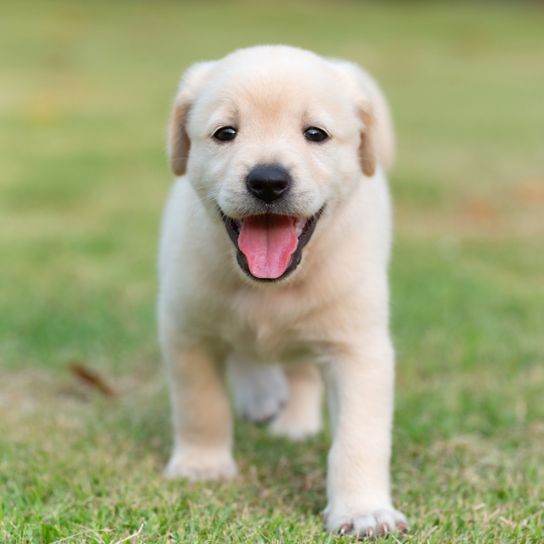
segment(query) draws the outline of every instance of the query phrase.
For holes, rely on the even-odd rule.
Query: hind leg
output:
[[[265,423],[276,417],[287,401],[288,388],[283,369],[278,365],[266,365],[246,361],[237,356],[230,356],[227,366],[227,376],[233,390],[235,410],[240,417],[255,423]]]
[[[270,428],[271,433],[280,436],[284,436],[293,440],[302,440],[317,433],[321,430],[322,420],[321,406],[322,386],[321,376],[316,365],[312,363],[289,364],[284,369],[288,384],[289,392],[287,403],[276,419],[271,423]]]

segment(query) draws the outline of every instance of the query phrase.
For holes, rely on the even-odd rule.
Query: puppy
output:
[[[193,479],[228,479],[237,473],[232,454],[232,417],[222,369],[226,365],[239,414],[254,421],[270,421],[272,433],[300,440],[321,430],[321,375],[327,387],[333,441],[328,458],[326,527],[333,532],[363,536],[406,530],[406,519],[391,505],[389,472],[394,380],[394,355],[388,327],[388,262],[391,240],[390,202],[384,170],[392,166],[394,150],[393,130],[386,101],[372,77],[352,63],[322,58],[308,51],[285,46],[260,46],[237,51],[220,60],[195,64],[183,75],[172,113],[169,132],[169,158],[176,180],[165,210],[160,247],[158,312],[160,344],[169,374],[174,428],[174,447],[165,475]]]

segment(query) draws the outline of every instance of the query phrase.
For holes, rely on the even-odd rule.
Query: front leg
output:
[[[328,367],[325,373],[328,387],[333,431],[333,443],[329,453],[327,482],[328,504],[325,513],[327,529],[336,532],[361,536],[371,536],[408,529],[405,517],[394,509],[391,502],[389,473],[394,385],[394,354],[387,331],[375,331],[358,338],[357,343],[341,353]]]
[[[193,480],[232,478],[236,473],[236,467],[232,455],[232,423],[229,402],[224,383],[215,358],[209,351],[199,346],[188,349],[177,348],[170,345],[162,345],[169,375],[174,433],[174,448],[169,462],[165,470],[165,475],[170,478],[183,477]]]

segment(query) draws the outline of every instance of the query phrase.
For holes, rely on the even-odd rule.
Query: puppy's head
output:
[[[169,144],[171,167],[178,177],[188,172],[188,178],[204,204],[224,226],[233,243],[241,269],[254,280],[281,280],[296,269],[301,260],[304,248],[317,228],[325,228],[326,218],[333,218],[335,209],[348,198],[362,178],[374,175],[376,159],[374,148],[374,120],[369,99],[354,74],[355,66],[324,59],[307,51],[283,46],[263,46],[238,51],[219,61],[195,64],[183,77],[171,118]]]

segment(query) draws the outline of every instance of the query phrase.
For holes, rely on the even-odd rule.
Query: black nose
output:
[[[246,184],[249,192],[259,199],[269,203],[279,198],[287,192],[291,184],[291,178],[287,170],[281,166],[277,165],[258,165],[251,169],[246,179]]]

